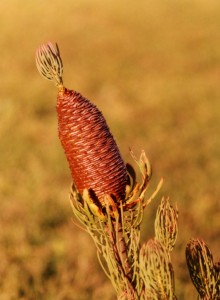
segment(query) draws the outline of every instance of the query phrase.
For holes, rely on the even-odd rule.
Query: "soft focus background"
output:
[[[220,9],[219,0],[164,0],[114,1],[92,0],[42,1],[0,0],[0,54],[1,85],[0,100],[0,206],[0,300],[25,299],[83,300],[92,299],[115,299],[114,290],[98,264],[93,243],[89,236],[74,225],[68,195],[71,182],[70,172],[57,135],[56,104],[56,87],[50,82],[43,79],[35,69],[35,50],[41,44],[50,40],[59,44],[64,64],[64,83],[69,88],[75,89],[91,100],[101,109],[117,141],[124,159],[133,164],[129,151],[130,146],[138,157],[143,148],[153,165],[154,175],[150,186],[153,191],[162,175],[165,180],[162,190],[155,201],[147,208],[142,228],[143,242],[153,236],[153,226],[156,209],[163,195],[169,195],[173,205],[177,205],[180,212],[178,242],[172,254],[176,281],[176,293],[179,299],[196,299],[196,292],[190,281],[185,261],[185,245],[191,237],[202,237],[213,252],[215,262],[220,260],[220,138]]]

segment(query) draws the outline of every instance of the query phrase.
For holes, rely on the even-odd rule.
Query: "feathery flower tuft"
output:
[[[77,92],[64,87],[62,78],[63,66],[58,46],[54,47],[52,43],[47,43],[38,48],[36,55],[36,62],[38,70],[46,79],[54,81],[59,89],[57,100],[57,109],[59,137],[67,158],[72,175],[74,184],[81,195],[85,189],[89,191],[90,197],[97,203],[102,204],[99,206],[104,206],[104,195],[110,195],[117,204],[125,200],[126,185],[128,184],[128,177],[126,168],[116,143],[102,114],[94,104]]]

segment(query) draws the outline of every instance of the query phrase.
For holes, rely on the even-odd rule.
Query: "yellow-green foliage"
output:
[[[219,0],[208,1],[202,0],[131,1],[72,0],[38,1],[1,0],[0,5],[1,49],[0,137],[0,195],[1,203],[0,226],[0,300],[21,299],[53,299],[60,300],[115,299],[114,290],[98,264],[94,246],[89,236],[71,223],[72,215],[68,195],[71,178],[63,152],[58,141],[55,108],[56,89],[41,78],[36,69],[34,56],[37,46],[49,40],[59,43],[65,65],[65,83],[68,88],[74,88],[93,101],[102,111],[118,143],[125,160],[131,162],[129,146],[136,152],[143,148],[152,163],[154,175],[151,186],[155,186],[161,176],[166,179],[161,193],[170,196],[172,203],[177,202],[179,213],[178,239],[172,257],[175,274],[176,294],[179,299],[195,299],[197,293],[190,281],[184,254],[186,244],[191,237],[202,237],[212,249],[213,256],[219,262],[220,194],[220,141],[219,137],[220,117],[220,41],[219,37],[220,19]],[[154,236],[154,219],[158,204],[155,200],[146,210],[142,235],[144,241]]]

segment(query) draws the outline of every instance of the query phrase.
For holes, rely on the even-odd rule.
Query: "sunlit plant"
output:
[[[171,254],[176,242],[178,230],[178,210],[171,205],[168,198],[162,198],[161,202],[158,207],[155,219],[155,236],[144,244],[140,245],[140,231],[144,210],[156,196],[162,184],[163,180],[159,182],[153,194],[146,198],[146,192],[152,175],[151,166],[143,150],[138,160],[132,151],[130,152],[139,169],[142,176],[142,182],[137,183],[135,169],[130,164],[125,164],[112,134],[102,114],[97,107],[79,93],[64,87],[62,78],[63,66],[58,46],[49,42],[39,47],[36,53],[36,61],[39,72],[46,78],[54,82],[58,88],[57,105],[57,110],[59,137],[68,161],[73,181],[70,197],[73,212],[77,220],[90,235],[96,246],[98,259],[105,273],[110,280],[116,292],[118,299],[128,299],[132,300],[139,299],[176,299],[174,279],[174,271],[171,260]],[[191,240],[186,249],[186,257],[191,278],[200,295],[201,299],[219,299],[219,264],[214,264],[210,250],[201,240]]]

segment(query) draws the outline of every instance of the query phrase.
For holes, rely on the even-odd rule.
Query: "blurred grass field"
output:
[[[62,300],[115,299],[113,288],[98,264],[93,243],[89,236],[74,225],[68,195],[71,182],[70,172],[57,136],[56,105],[56,88],[39,75],[35,66],[35,50],[41,44],[50,40],[59,44],[64,64],[64,83],[69,88],[75,89],[94,102],[102,111],[117,141],[124,159],[134,165],[129,153],[129,146],[138,155],[143,148],[152,163],[154,174],[150,189],[155,188],[162,175],[165,180],[162,190],[155,201],[147,208],[143,224],[142,237],[144,242],[153,235],[153,225],[156,209],[162,195],[170,195],[171,201],[180,211],[178,240],[172,256],[175,273],[177,299],[196,299],[196,292],[190,281],[185,261],[185,245],[191,237],[203,238],[212,251],[215,261],[220,260],[220,137],[220,6],[218,0],[199,0],[130,1],[72,0],[36,1],[2,0],[0,4],[1,51],[0,134],[0,198],[1,202],[0,223],[0,300],[29,299]]]

